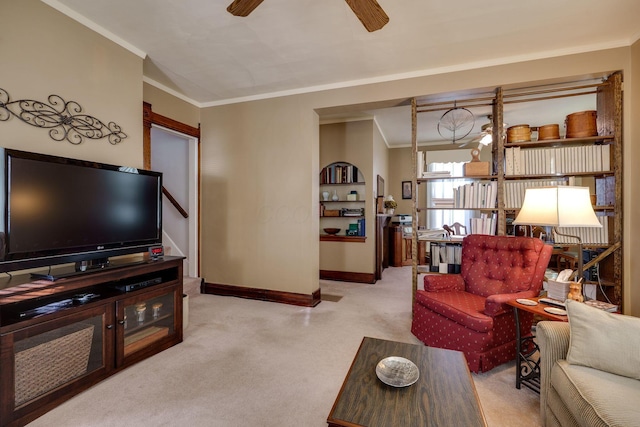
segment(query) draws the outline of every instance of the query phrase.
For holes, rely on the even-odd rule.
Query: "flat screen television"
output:
[[[90,265],[106,266],[110,257],[145,252],[152,246],[162,244],[162,173],[151,171],[0,148],[1,171],[0,178],[0,272],[4,272],[73,263],[76,271],[83,271]]]

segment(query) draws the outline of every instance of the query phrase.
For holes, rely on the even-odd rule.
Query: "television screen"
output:
[[[0,247],[0,271],[6,271],[94,259],[145,251],[152,245],[161,243],[162,225],[161,217],[162,177],[161,173],[6,149],[3,154],[2,188],[0,212],[3,216],[0,226],[3,238]]]

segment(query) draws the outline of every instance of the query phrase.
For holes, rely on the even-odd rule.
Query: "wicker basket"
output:
[[[16,343],[15,364],[15,406],[17,407],[45,393],[54,389],[87,372],[89,358],[94,329],[94,325],[78,323],[35,336]]]
[[[559,129],[559,124],[549,124],[538,127],[538,141],[558,139],[560,138]]]
[[[566,130],[566,138],[576,138],[596,136],[598,135],[596,122],[597,116],[597,112],[594,110],[590,110],[586,111],[578,112],[567,115],[565,120]]]
[[[507,142],[509,143],[526,142],[531,141],[531,130],[529,125],[525,124],[518,125],[512,126],[507,129]]]

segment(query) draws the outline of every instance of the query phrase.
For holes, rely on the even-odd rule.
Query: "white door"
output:
[[[185,256],[185,273],[191,277],[198,277],[198,187],[197,172],[198,158],[197,139],[171,130],[154,125],[151,130],[151,169],[163,173],[163,186],[188,215],[186,219],[167,197],[163,195],[163,244],[171,255]]]

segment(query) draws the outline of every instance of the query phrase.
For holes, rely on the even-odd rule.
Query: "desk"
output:
[[[413,264],[412,235],[405,233],[404,229],[406,227],[399,225],[389,226],[389,265],[396,267],[406,266],[410,266]],[[418,240],[418,265],[422,265],[426,264],[426,246],[425,241]]]
[[[365,337],[362,342],[326,422],[331,427],[356,427],[360,426],[377,427],[406,427],[487,426],[479,401],[463,352],[429,347],[422,345],[408,344]],[[378,362],[387,356],[400,356],[413,361],[418,367],[420,376],[417,382],[411,386],[399,388],[386,385],[377,378],[375,369]]]
[[[541,303],[534,306],[529,306],[518,303],[516,300],[511,300],[506,303],[513,307],[516,325],[516,341],[517,345],[516,364],[516,388],[520,389],[522,384],[539,394],[540,390],[540,374],[539,348],[535,340],[535,336],[532,332],[522,338],[520,331],[520,321],[519,312],[523,311],[541,316],[547,320],[558,321],[568,321],[567,316],[557,315],[544,311],[544,307],[554,307],[550,305]],[[537,302],[539,298],[528,298]]]

